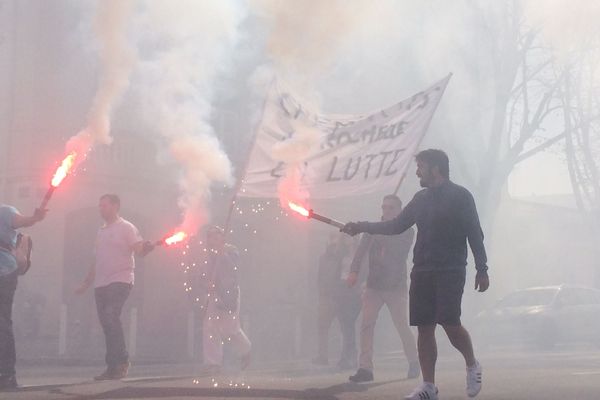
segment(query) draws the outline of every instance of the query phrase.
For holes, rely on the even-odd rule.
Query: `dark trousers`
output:
[[[105,336],[106,346],[106,363],[109,368],[114,368],[129,361],[129,357],[127,352],[123,330],[120,318],[123,306],[131,291],[132,285],[127,283],[115,282],[103,287],[95,288],[95,295],[96,304],[99,320]]]
[[[341,297],[337,296],[333,296],[321,295],[319,299],[318,320],[318,354],[320,358],[328,359],[328,336],[331,325],[334,319],[338,320],[342,336],[342,351],[340,357],[340,363],[356,363],[356,321],[361,309],[360,296],[345,296]]]
[[[16,271],[8,275],[0,276],[0,375],[5,376],[15,375],[16,354],[12,320],[12,311],[14,296],[16,290],[18,278]]]

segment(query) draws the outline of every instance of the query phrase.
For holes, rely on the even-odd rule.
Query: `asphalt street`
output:
[[[30,366],[22,368],[19,373],[21,388],[17,392],[0,392],[0,399],[96,400],[107,399],[306,399],[342,400],[375,399],[401,399],[420,381],[404,379],[405,362],[401,354],[380,359],[376,362],[375,381],[367,384],[356,384],[348,382],[347,378],[351,371],[340,372],[328,367],[315,368],[305,361],[264,368],[256,367],[245,373],[229,371],[217,376],[199,376],[191,364],[133,366],[129,377],[121,381],[94,382],[90,377],[99,372],[97,367],[80,367]],[[484,370],[484,387],[477,399],[511,400],[524,399],[570,399],[593,400],[600,399],[600,351],[592,347],[580,349],[562,349],[546,352],[522,351],[518,349],[503,349],[481,354],[479,358]],[[467,399],[464,391],[465,377],[464,364],[456,352],[441,354],[438,364],[437,381],[440,400]]]

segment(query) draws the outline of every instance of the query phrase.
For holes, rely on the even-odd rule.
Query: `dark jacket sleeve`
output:
[[[467,237],[471,250],[473,254],[477,271],[485,272],[488,269],[487,264],[487,256],[483,241],[484,241],[484,236],[473,197],[470,192],[466,192],[466,198],[464,203],[463,218],[467,235]]]
[[[408,229],[416,223],[416,210],[418,206],[419,198],[421,192],[418,192],[400,213],[397,217],[389,221],[375,222],[359,222],[360,230],[372,234],[394,235],[402,233]]]

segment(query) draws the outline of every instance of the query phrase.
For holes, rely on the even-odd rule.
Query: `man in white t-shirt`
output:
[[[105,223],[98,231],[95,247],[95,261],[81,286],[76,291],[77,295],[84,293],[93,282],[95,290],[95,298],[99,320],[104,332],[106,344],[106,359],[107,369],[100,375],[95,377],[96,380],[107,380],[124,378],[127,374],[130,365],[120,318],[123,305],[128,297],[134,283],[134,272],[135,264],[134,255],[145,256],[155,247],[150,241],[143,241],[138,230],[133,224],[119,216],[120,200],[118,196],[113,194],[106,194],[100,197],[99,206],[100,214]]]

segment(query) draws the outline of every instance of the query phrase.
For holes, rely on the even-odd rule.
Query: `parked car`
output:
[[[543,349],[551,348],[558,342],[588,341],[600,346],[600,290],[583,286],[565,285],[557,286],[533,287],[513,292],[507,295],[491,308],[483,311],[476,317],[474,331],[480,340],[490,343],[527,343]]]

